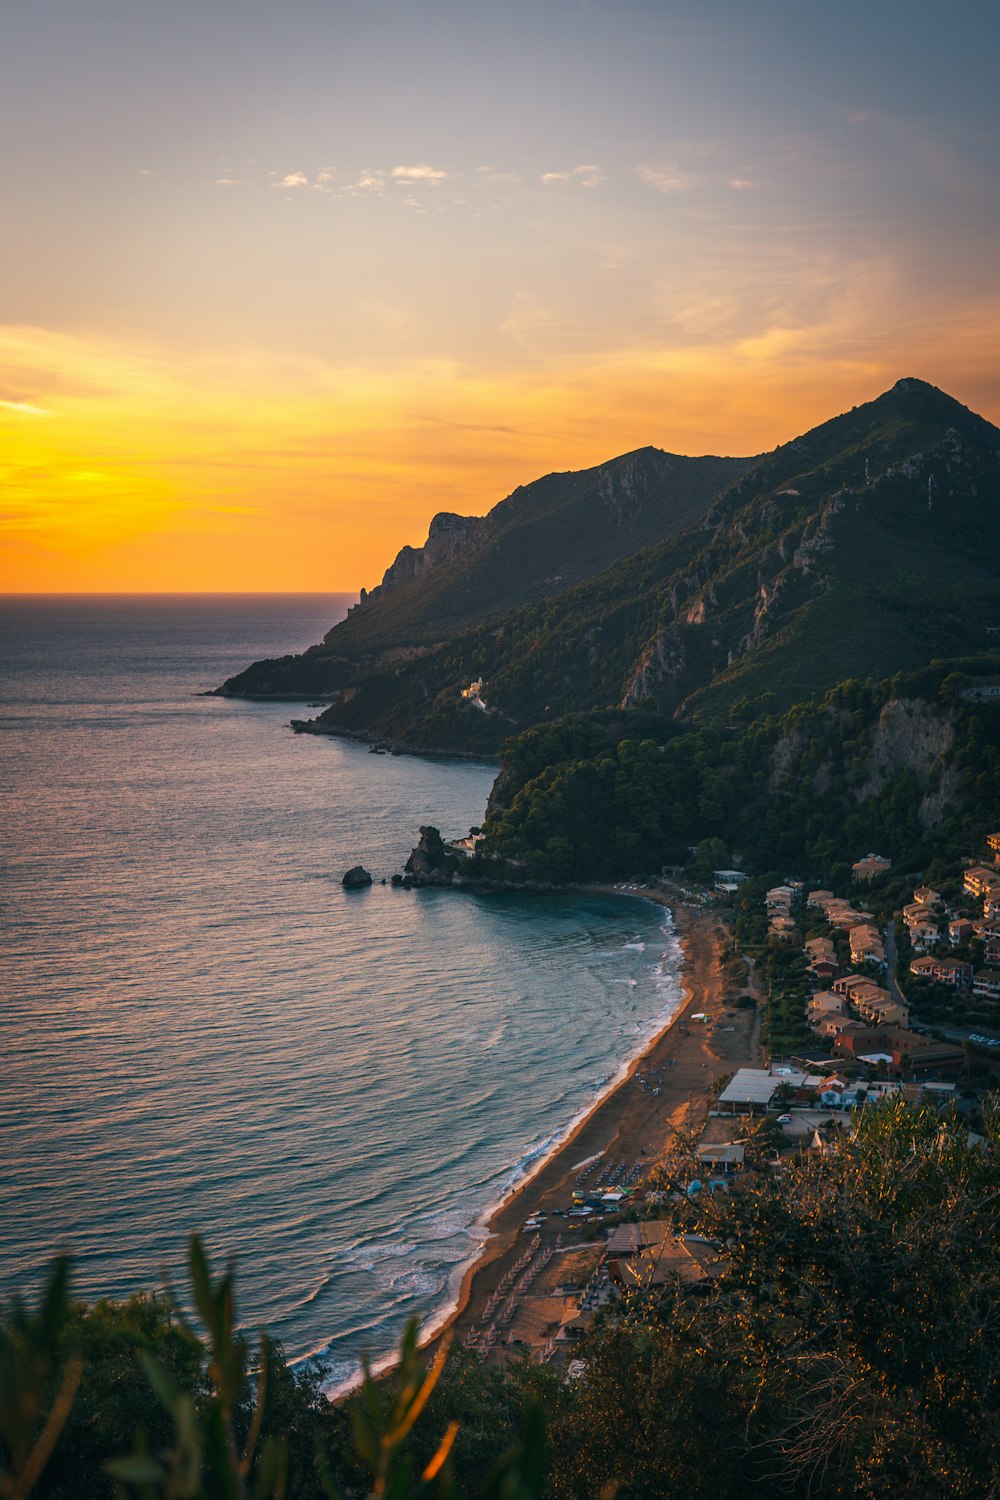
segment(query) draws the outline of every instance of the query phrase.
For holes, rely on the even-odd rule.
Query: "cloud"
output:
[[[575,185],[588,189],[602,185],[606,180],[598,166],[594,164],[581,164],[568,171],[558,172],[548,172],[541,175],[540,180],[544,185]]]
[[[306,175],[300,171],[296,171],[288,174],[279,181],[271,185],[280,188],[288,188],[309,187],[309,181]]]
[[[22,415],[48,417],[53,414],[46,409],[30,403],[0,399],[0,409],[7,410]]]
[[[484,185],[512,185],[521,181],[521,174],[515,170],[505,171],[497,170],[489,166],[481,166],[476,169],[477,180]]]
[[[357,178],[344,184],[341,190],[342,195],[348,197],[356,197],[362,194],[372,194],[383,197],[386,184],[386,173],[380,170],[364,169],[359,174]]]
[[[751,179],[734,178],[729,180],[729,187],[737,191],[754,190],[760,186],[759,182]]]
[[[426,163],[420,163],[413,166],[397,166],[392,169],[391,176],[398,183],[402,185],[409,184],[424,183],[435,186],[452,175],[442,169],[435,168]]]
[[[672,168],[656,168],[646,165],[641,165],[636,168],[637,174],[643,182],[664,194],[684,190],[691,185],[691,179]]]
[[[227,187],[232,187],[238,185],[239,181],[238,179],[220,178],[214,180],[216,185]]]
[[[142,168],[144,169],[140,169],[139,174],[142,177],[149,177],[153,174],[150,169]]]

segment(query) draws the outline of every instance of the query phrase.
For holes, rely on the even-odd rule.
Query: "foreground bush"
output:
[[[323,1396],[315,1376],[289,1370],[279,1346],[265,1338],[254,1353],[235,1330],[233,1275],[214,1279],[199,1241],[191,1244],[191,1288],[205,1337],[199,1339],[162,1297],[82,1308],[66,1301],[67,1264],[58,1262],[36,1313],[14,1304],[0,1322],[0,1497],[4,1500],[317,1500],[464,1495],[496,1500],[719,1500],[787,1496],[795,1500],[875,1500],[889,1493],[918,1500],[978,1500],[1000,1494],[1000,1129],[989,1107],[977,1141],[958,1119],[891,1102],[861,1112],[855,1132],[771,1171],[763,1148],[737,1191],[677,1207],[677,1229],[699,1230],[720,1245],[720,1273],[712,1296],[693,1298],[679,1286],[632,1292],[581,1348],[586,1373],[576,1381],[524,1361],[497,1368],[461,1350],[439,1353],[428,1368],[417,1350],[415,1326],[403,1338],[398,1371],[335,1408]]]

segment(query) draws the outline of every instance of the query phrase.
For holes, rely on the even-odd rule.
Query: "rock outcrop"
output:
[[[342,878],[342,884],[344,888],[349,890],[362,889],[372,885],[372,876],[363,866],[358,865],[346,871]]]
[[[404,546],[385,572],[381,583],[370,591],[362,591],[361,603],[354,608],[363,608],[400,585],[424,574],[466,550],[475,543],[484,525],[485,518],[462,516],[456,513],[442,512],[434,516],[430,523],[427,542],[421,547]]]
[[[458,857],[448,854],[438,829],[432,826],[421,826],[419,844],[413,849],[405,866],[404,885],[439,886],[450,885],[459,864]]]

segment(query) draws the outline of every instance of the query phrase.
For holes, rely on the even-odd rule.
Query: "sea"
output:
[[[552,1150],[680,1003],[680,949],[668,911],[631,896],[495,894],[391,888],[424,823],[457,837],[481,821],[496,765],[371,753],[358,742],[293,734],[288,722],[302,707],[203,696],[251,660],[303,650],[345,614],[353,595],[296,595],[8,597],[0,601],[0,1298],[36,1298],[53,1255],[71,1252],[73,1295],[90,1300],[173,1284],[182,1298],[187,1237],[200,1233],[217,1268],[235,1260],[240,1326],[269,1329],[293,1361],[317,1360],[331,1389],[389,1353],[412,1315],[428,1329],[448,1313],[491,1209]],[[370,889],[345,891],[341,875],[360,862],[375,876]]]

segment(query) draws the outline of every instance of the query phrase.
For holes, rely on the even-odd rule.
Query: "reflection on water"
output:
[[[294,1356],[323,1348],[334,1372],[350,1367],[360,1347],[387,1349],[408,1314],[430,1315],[473,1245],[469,1227],[530,1157],[559,1133],[678,994],[676,951],[660,910],[637,902],[372,889],[345,894],[339,875],[359,860],[380,880],[402,864],[422,822],[459,834],[481,818],[493,767],[371,755],[353,743],[290,734],[288,705],[251,704],[194,696],[254,657],[300,648],[328,629],[346,600],[267,599],[8,602],[2,624],[11,650],[0,672],[0,757],[6,806],[16,808],[0,877],[6,929],[0,1035],[5,1074],[0,1110],[7,1161],[0,1191],[0,1293],[35,1285],[40,1265],[61,1245],[74,1248],[78,1295],[119,1294],[156,1283],[160,1263],[180,1264],[186,1234],[199,1229],[216,1252],[239,1253],[242,1315],[267,1324]]]

